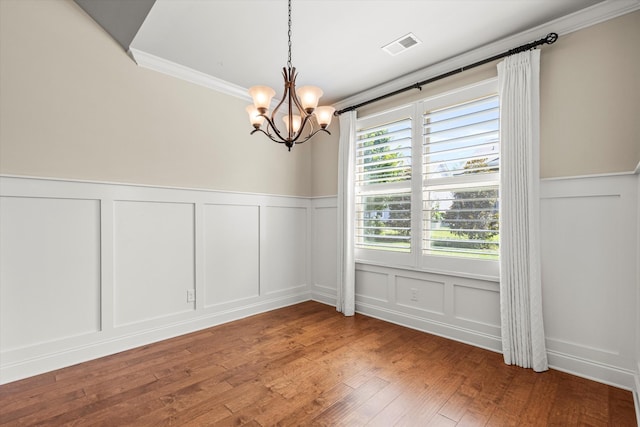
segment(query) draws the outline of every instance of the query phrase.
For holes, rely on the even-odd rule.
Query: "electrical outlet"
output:
[[[412,288],[411,291],[411,301],[418,301],[418,289],[414,288]]]
[[[194,289],[190,289],[188,290],[187,291],[187,302],[194,302],[195,300],[195,291]]]

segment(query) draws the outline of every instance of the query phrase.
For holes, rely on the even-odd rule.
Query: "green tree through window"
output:
[[[497,250],[497,242],[491,240],[499,234],[498,189],[479,188],[478,190],[466,189],[462,191],[452,191],[453,201],[450,208],[444,213],[443,220],[447,223],[452,233],[469,241],[464,244],[466,249],[487,250]],[[470,160],[466,162],[463,174],[469,174],[490,171],[497,171],[497,167],[493,169],[487,164],[487,158]]]
[[[379,194],[363,197],[363,225],[366,231],[365,242],[392,245],[408,248],[408,238],[410,234],[411,204],[411,194]],[[401,146],[395,147],[392,140],[388,135],[388,128],[363,135],[365,140],[363,146],[364,180],[374,184],[382,184],[403,181],[409,179],[411,175],[410,166],[403,158]]]

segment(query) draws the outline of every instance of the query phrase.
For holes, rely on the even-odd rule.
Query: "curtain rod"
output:
[[[361,107],[387,98],[413,89],[422,90],[422,86],[426,85],[439,80],[462,72],[485,64],[507,56],[530,50],[544,44],[552,44],[556,42],[559,34],[551,32],[545,37],[540,39],[517,47],[491,57],[472,64],[416,83],[411,85],[363,102],[340,110],[334,113],[337,116],[349,111],[355,110]]]

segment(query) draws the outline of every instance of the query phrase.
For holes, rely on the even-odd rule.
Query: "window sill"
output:
[[[388,263],[356,259],[356,264],[381,267],[398,270],[417,272],[464,278],[487,281],[499,283],[499,276],[477,274],[457,271],[445,270],[441,270],[433,268],[420,268],[403,265],[396,265]]]

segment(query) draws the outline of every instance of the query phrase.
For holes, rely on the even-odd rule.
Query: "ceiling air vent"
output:
[[[410,48],[417,45],[421,43],[421,42],[414,34],[410,33],[382,47],[382,49],[392,56],[394,56],[409,49]]]

